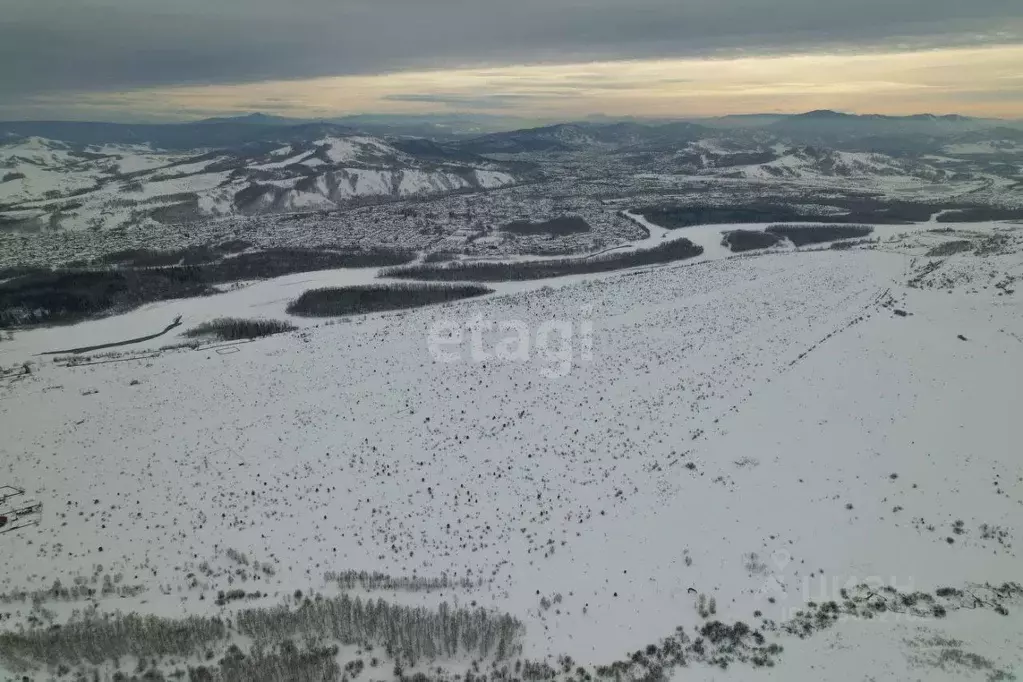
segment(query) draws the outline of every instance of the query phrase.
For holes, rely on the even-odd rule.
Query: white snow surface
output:
[[[0,345],[0,366],[36,360],[31,376],[0,382],[0,476],[45,502],[43,523],[27,532],[0,537],[4,560],[0,590],[41,588],[93,572],[96,563],[152,588],[154,599],[129,604],[168,615],[217,611],[192,589],[161,600],[157,586],[183,586],[196,565],[229,546],[276,567],[269,590],[324,589],[323,572],[344,569],[492,578],[466,598],[518,615],[526,624],[525,657],[568,654],[586,665],[613,661],[699,620],[690,588],[717,598],[718,618],[752,621],[754,609],[780,621],[805,602],[835,600],[838,587],[873,578],[907,591],[1020,579],[1023,565],[1014,546],[1023,530],[1023,485],[1019,460],[1023,307],[1019,298],[984,290],[908,288],[905,282],[927,236],[921,226],[883,228],[881,250],[790,250],[735,258],[715,250],[699,260],[601,275],[495,285],[497,294],[444,306],[350,318],[335,324],[295,317],[301,331],[222,349],[168,352],[137,360],[65,368],[33,353],[151,333],[181,313],[185,328],[223,314],[284,319],[287,302],[309,287],[372,281],[375,269],[306,273],[258,283],[219,296],[159,303],[119,317],[21,333]],[[679,679],[740,680],[986,679],[975,671],[919,665],[909,641],[936,634],[959,639],[1006,670],[1021,670],[1023,621],[1017,608],[1007,618],[979,609],[924,622],[846,621],[802,641],[792,637],[774,670],[685,668]],[[472,361],[438,363],[429,351],[430,328],[437,321],[478,319],[523,321],[534,334],[548,320],[593,321],[592,362],[576,351],[570,373],[551,379],[557,359],[538,351],[522,362]],[[652,233],[647,243],[684,236],[708,247],[725,226]],[[954,257],[960,272],[974,272],[995,262],[967,254]],[[981,524],[1008,529],[1012,548],[981,537]],[[539,609],[539,593],[564,596],[558,612]],[[765,560],[766,573],[752,573],[745,564],[749,552]],[[900,317],[879,303],[890,294],[911,316]],[[968,226],[980,235],[1009,228],[984,223]],[[967,532],[948,543],[954,521],[963,520]],[[181,340],[174,333],[146,344],[151,348]],[[493,349],[502,335],[489,331],[483,347]],[[1019,269],[1020,252],[997,261]],[[773,604],[759,591],[770,584]]]
[[[328,137],[318,140],[314,144],[325,148],[325,153],[333,164],[344,164],[362,160],[366,157],[386,155],[392,155],[396,157],[404,157],[402,153],[380,140],[373,138],[361,136],[353,136],[344,138]]]

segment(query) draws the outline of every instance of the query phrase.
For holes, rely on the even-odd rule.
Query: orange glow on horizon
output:
[[[217,85],[163,87],[111,93],[49,95],[35,98],[33,106],[52,109],[60,103],[98,117],[111,112],[187,118],[258,111],[297,117],[328,117],[360,112],[393,113],[482,112],[541,119],[568,119],[591,115],[658,117],[707,116],[741,113],[794,113],[821,108],[880,114],[949,113],[1023,119],[1023,44],[988,47],[859,54],[811,54],[713,59],[658,59],[452,69]]]

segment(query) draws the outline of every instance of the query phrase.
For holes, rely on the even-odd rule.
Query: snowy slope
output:
[[[941,175],[932,168],[922,167],[918,163],[908,164],[883,154],[826,150],[811,148],[796,148],[787,150],[777,158],[764,163],[730,167],[710,172],[720,174],[726,174],[730,177],[742,177],[750,179],[811,179],[833,177],[848,177],[875,178],[887,176],[912,176],[927,175],[931,177]]]
[[[519,178],[482,159],[476,164],[434,162],[401,151],[382,140],[363,136],[328,136],[305,142],[295,142],[263,152],[258,148],[212,152],[200,149],[191,154],[165,153],[147,146],[103,145],[76,150],[62,142],[29,137],[0,147],[0,202],[6,205],[0,219],[27,221],[30,229],[55,221],[63,228],[77,229],[128,226],[149,220],[167,222],[235,214],[330,209],[363,197],[405,197],[444,193],[464,189],[493,189],[517,183]]]
[[[62,142],[35,137],[30,137],[0,146],[0,181],[6,176],[24,175],[0,183],[0,202],[27,201],[44,198],[49,191],[59,195],[97,186],[112,177],[147,171],[176,162],[185,156],[156,151],[145,145],[114,145],[92,146],[76,149]]]
[[[126,606],[168,614],[232,612],[210,604],[217,589],[229,589],[226,574],[193,588],[187,575],[232,547],[276,568],[257,587],[276,594],[323,589],[326,570],[361,569],[391,573],[483,577],[485,586],[460,597],[512,613],[526,622],[525,657],[569,655],[582,666],[618,661],[675,630],[701,624],[692,591],[714,596],[722,620],[786,619],[809,601],[841,600],[840,589],[866,580],[908,591],[1019,579],[1022,488],[1017,451],[1020,438],[1018,372],[1023,325],[1019,299],[987,285],[989,270],[1023,276],[1023,234],[1002,224],[969,225],[978,244],[996,234],[1009,235],[1000,252],[927,259],[923,253],[956,235],[929,233],[924,225],[886,229],[877,248],[851,251],[807,250],[734,257],[551,281],[498,285],[498,294],[452,305],[351,319],[290,334],[224,349],[172,352],[140,360],[67,368],[42,360],[28,378],[0,383],[3,475],[46,501],[41,527],[3,539],[6,561],[0,591],[44,586],[94,572],[95,563],[149,587],[153,600],[99,600],[103,611]],[[1021,669],[1022,604],[1012,604],[1007,617],[982,609],[949,612],[945,618],[845,620],[804,640],[790,637],[775,668],[685,669],[678,677],[717,680],[988,679],[989,671],[934,658],[951,645],[1009,672]],[[0,347],[0,366],[92,328],[125,335],[183,313],[188,325],[221,313],[282,318],[285,303],[307,287],[361,279],[365,273],[296,275],[218,297],[173,302],[73,328],[20,333]],[[544,324],[556,319],[572,324],[570,371],[557,378],[560,342],[521,361],[473,360],[466,345],[461,362],[441,363],[428,350],[432,324],[476,320],[522,321],[534,339]],[[592,360],[580,344],[585,323],[593,324]],[[503,335],[492,329],[480,339],[492,351]],[[414,603],[435,603],[436,595],[403,595]],[[960,274],[947,283],[936,274],[946,267]],[[984,527],[1004,529],[1007,540],[985,534]],[[942,286],[920,285],[924,270]]]

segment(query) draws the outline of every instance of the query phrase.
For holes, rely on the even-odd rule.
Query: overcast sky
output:
[[[734,111],[736,106],[757,106],[767,110],[790,110],[784,83],[821,94],[838,78],[805,65],[793,80],[778,56],[854,61],[891,56],[893,68],[904,69],[893,83],[930,88],[920,103],[934,110],[958,110],[1023,116],[1023,62],[1009,63],[1023,43],[1023,3],[1018,0],[23,0],[0,0],[0,113],[1,117],[114,118],[192,117],[212,113],[270,109],[297,115],[367,111],[427,111],[480,110],[542,115],[578,113],[581,105],[593,113],[663,115],[667,96],[678,115]],[[731,99],[686,86],[706,59],[716,60],[710,70],[736,78]],[[1000,74],[955,72],[954,54],[965,49],[987,48],[981,69],[996,63]],[[906,83],[907,73],[896,57],[904,53],[930,55],[932,69],[920,83]],[[859,84],[860,101],[840,93],[838,104],[858,110],[883,110],[892,103],[870,97]],[[760,98],[743,91],[751,77],[771,80]],[[884,64],[871,63],[869,76],[884,93]],[[628,90],[633,110],[621,112],[622,98],[610,95]],[[331,83],[330,102],[311,90]],[[479,75],[500,73],[500,88]],[[557,67],[573,78],[558,78]],[[742,67],[722,70],[721,62]]]

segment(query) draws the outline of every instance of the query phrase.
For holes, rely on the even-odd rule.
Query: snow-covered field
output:
[[[1023,274],[1023,231],[1008,224],[957,225],[958,234],[927,232],[934,224],[880,228],[870,249],[791,249],[731,258],[719,245],[721,225],[651,235],[650,240],[684,236],[714,248],[696,262],[498,286],[491,296],[437,307],[332,322],[302,320],[298,332],[245,343],[67,368],[35,353],[152,333],[183,314],[186,328],[220,315],[285,319],[284,305],[308,287],[371,281],[373,270],[300,274],[251,285],[214,297],[162,303],[109,319],[25,332],[0,343],[0,367],[33,361],[31,374],[0,378],[0,484],[17,485],[44,504],[40,525],[0,536],[0,594],[109,574],[145,589],[141,594],[96,599],[100,612],[139,610],[167,616],[232,614],[237,606],[215,606],[214,594],[240,585],[228,548],[274,568],[240,586],[265,593],[258,605],[274,606],[297,589],[335,594],[324,574],[348,569],[483,580],[475,590],[384,595],[405,603],[472,602],[513,614],[525,623],[524,658],[570,656],[580,665],[610,664],[674,632],[702,624],[697,594],[713,598],[722,621],[786,621],[808,602],[841,601],[840,590],[865,582],[909,592],[1020,580],[1023,568],[1016,544],[1023,529],[1023,465],[1019,458],[1023,333],[1023,305],[1011,287]],[[845,619],[804,639],[788,636],[775,668],[694,666],[677,672],[678,679],[879,680],[1003,679],[1023,669],[1023,605],[1017,597],[1006,616],[981,607],[950,611],[945,617]],[[483,332],[474,359],[470,332],[444,350],[460,359],[442,363],[430,346],[437,324],[475,321],[521,322],[531,338],[523,358],[505,361],[494,354],[508,332]],[[926,250],[952,239],[988,240],[1003,234],[999,250],[927,259]],[[27,603],[0,604],[2,627],[16,628],[34,613]],[[87,603],[47,603],[58,623]],[[572,332],[542,339],[554,319]],[[149,350],[180,340],[172,334],[149,343]]]

